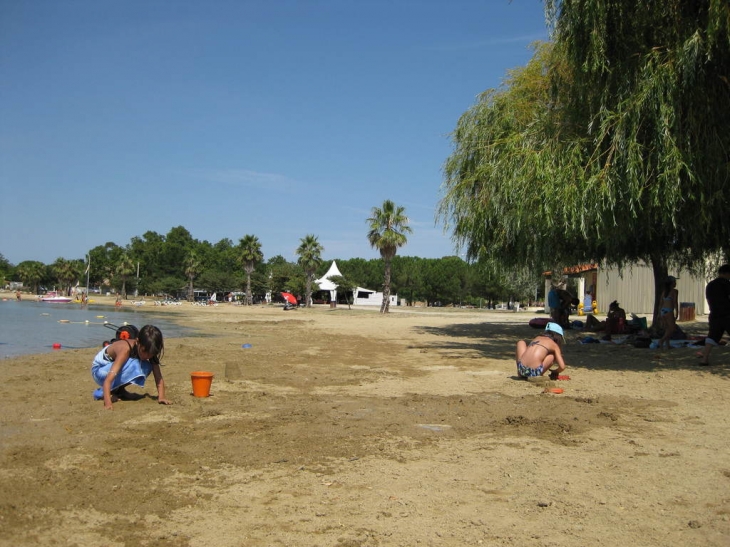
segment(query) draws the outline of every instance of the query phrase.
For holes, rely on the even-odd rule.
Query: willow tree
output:
[[[381,305],[380,313],[388,313],[389,309],[391,277],[391,263],[399,248],[407,244],[407,235],[413,231],[408,224],[409,220],[405,213],[404,207],[395,205],[391,200],[384,200],[382,208],[372,207],[371,216],[367,220],[369,227],[367,238],[371,246],[379,251],[384,263],[383,301]]]
[[[700,266],[708,255],[727,247],[730,236],[730,217],[723,189],[729,181],[728,163],[730,110],[730,30],[730,6],[725,0],[646,2],[631,0],[547,0],[548,13],[554,23],[553,45],[541,48],[527,67],[511,73],[504,88],[481,95],[479,103],[461,118],[454,134],[455,151],[445,164],[444,196],[438,213],[453,225],[456,241],[465,244],[470,255],[497,258],[507,262],[545,265],[590,259],[621,265],[641,258],[653,266],[657,293],[670,265]]]
[[[306,276],[306,286],[305,290],[306,296],[306,307],[311,307],[312,303],[312,287],[315,273],[322,261],[321,254],[324,250],[317,237],[313,235],[308,235],[300,240],[300,245],[295,252],[298,256],[298,263],[304,271]]]
[[[552,101],[548,71],[554,62],[551,44],[540,44],[528,65],[509,72],[501,88],[482,92],[474,106],[461,116],[452,135],[454,149],[444,165],[444,180],[438,212],[447,229],[451,229],[457,247],[465,249],[468,260],[497,262],[509,267],[543,269],[580,259],[590,251],[580,219],[582,203],[570,194],[579,192],[582,176],[583,142],[575,128],[564,122],[562,111]]]
[[[240,260],[243,266],[244,271],[246,274],[246,304],[250,306],[253,303],[251,289],[251,276],[257,264],[263,261],[263,254],[261,250],[261,244],[258,238],[254,235],[249,234],[239,240],[240,256]]]
[[[574,122],[583,123],[586,131],[584,203],[586,236],[602,241],[607,259],[645,259],[654,269],[656,301],[654,319],[658,318],[659,294],[669,266],[682,265],[696,269],[703,267],[708,256],[730,247],[730,215],[728,211],[727,187],[730,182],[730,25],[730,3],[725,0],[642,2],[631,0],[547,0],[548,14],[555,23],[554,39],[557,58],[564,60],[563,69],[550,72],[556,100]]]

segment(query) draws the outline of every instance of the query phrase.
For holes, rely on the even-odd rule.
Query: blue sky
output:
[[[399,254],[435,258],[456,253],[450,237],[435,220],[444,162],[451,151],[449,134],[480,92],[500,85],[508,69],[524,65],[532,54],[528,44],[548,37],[540,0],[268,0],[208,1],[0,0],[0,252],[13,264],[35,259],[49,264],[57,258],[83,258],[89,249],[110,241],[122,246],[149,230],[164,235],[174,226],[185,226],[194,238],[214,243],[254,233],[261,241],[265,259],[280,254],[291,261],[302,237],[313,233],[324,247],[323,259],[379,256],[367,243],[367,216],[387,198],[405,207],[414,232]]]

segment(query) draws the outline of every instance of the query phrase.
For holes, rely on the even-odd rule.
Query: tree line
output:
[[[308,281],[324,276],[332,261],[319,259],[311,277],[299,262],[287,261],[281,254],[265,259],[242,261],[243,247],[226,238],[214,244],[195,239],[180,225],[164,235],[149,232],[123,246],[110,242],[90,250],[89,286],[114,293],[150,295],[188,298],[191,286],[220,294],[242,292],[254,302],[261,301],[267,292],[277,295],[284,290],[306,298]],[[422,301],[430,305],[462,305],[485,306],[504,301],[530,301],[543,298],[543,284],[540,275],[516,275],[513,270],[493,268],[483,264],[471,264],[456,255],[433,259],[411,256],[393,256],[392,261],[391,292],[397,295],[404,305]],[[60,258],[50,264],[34,261],[25,261],[13,266],[0,254],[0,274],[5,282],[18,281],[36,295],[42,288],[67,290],[78,283],[85,288],[87,260]],[[334,281],[341,287],[357,286],[382,291],[384,282],[384,259],[342,258],[335,257],[343,278]]]
[[[193,299],[195,288],[218,293],[243,292],[243,303],[250,304],[262,301],[267,293],[276,296],[285,291],[299,295],[305,305],[311,306],[313,294],[319,289],[313,281],[325,274],[331,262],[322,258],[323,248],[315,235],[309,234],[300,240],[295,263],[279,255],[265,259],[261,243],[255,235],[246,235],[236,243],[227,238],[214,243],[197,240],[184,226],[177,226],[164,235],[152,231],[133,237],[126,246],[110,242],[92,248],[84,258],[71,259],[59,258],[51,264],[28,260],[13,266],[0,254],[0,273],[5,281],[19,281],[35,294],[53,287],[65,291],[88,284],[105,292],[120,293],[124,299],[132,292],[142,295]],[[432,305],[466,305],[483,306],[506,300],[527,302],[542,295],[541,277],[524,269],[506,269],[489,262],[471,265],[456,255],[435,259],[397,255],[397,250],[406,245],[410,229],[404,209],[387,199],[381,207],[374,207],[367,221],[369,243],[382,254],[380,259],[335,259],[343,276],[334,280],[340,289],[339,296],[343,298],[357,286],[384,292],[382,312],[388,312],[389,293],[397,293],[405,306],[420,301]]]

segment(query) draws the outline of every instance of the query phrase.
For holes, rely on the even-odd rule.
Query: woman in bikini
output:
[[[522,340],[517,343],[516,350],[516,359],[518,375],[525,378],[541,376],[549,372],[551,378],[556,379],[565,369],[565,364],[562,357],[561,346],[564,340],[562,327],[556,323],[551,322],[546,325],[545,330],[528,344]],[[558,369],[550,371],[552,365],[557,363]]]
[[[676,321],[678,317],[678,291],[676,288],[676,278],[673,276],[668,276],[664,284],[664,288],[662,294],[662,303],[660,311],[660,317],[664,329],[664,333],[658,343],[658,348],[662,350],[665,345],[667,349],[671,349],[670,342],[671,337],[676,328]]]
[[[131,394],[125,390],[126,386],[133,384],[143,387],[147,377],[151,372],[155,378],[158,394],[158,404],[173,404],[165,398],[165,386],[160,367],[160,359],[164,352],[164,343],[162,333],[157,327],[150,325],[145,325],[139,332],[137,339],[121,339],[115,341],[100,351],[93,361],[91,371],[94,380],[100,387],[94,393],[94,399],[103,399],[105,409],[112,409],[112,403],[117,401],[131,398]]]

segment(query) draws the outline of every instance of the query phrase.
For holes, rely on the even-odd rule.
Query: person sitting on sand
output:
[[[147,376],[152,373],[155,379],[158,393],[158,403],[168,405],[172,403],[165,398],[165,386],[160,367],[160,359],[164,352],[164,343],[161,331],[153,325],[146,325],[140,329],[137,339],[120,339],[107,346],[98,353],[92,362],[91,373],[94,380],[100,387],[94,393],[94,399],[103,399],[105,409],[112,409],[112,402],[133,398],[131,394],[124,388],[132,383],[143,388]]]
[[[606,330],[608,334],[623,334],[626,330],[626,313],[624,309],[620,307],[618,301],[613,301],[609,306],[609,310],[606,321]]]
[[[556,379],[566,368],[562,355],[561,346],[564,342],[563,330],[561,326],[553,322],[549,322],[546,326],[544,332],[540,334],[528,344],[522,340],[518,341],[516,347],[516,360],[518,375],[524,378],[536,377],[544,375],[549,371],[551,379]],[[550,371],[551,366],[555,363],[559,366],[556,370]]]
[[[589,314],[586,318],[586,326],[585,330],[596,331],[606,330],[608,334],[619,334],[625,331],[626,317],[625,309],[621,308],[617,301],[613,301],[609,306],[609,310],[605,321],[599,321],[593,314]]]

